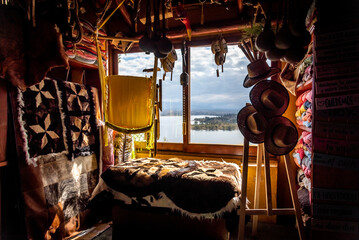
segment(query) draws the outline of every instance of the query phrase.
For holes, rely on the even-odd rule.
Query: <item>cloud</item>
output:
[[[223,68],[224,72],[221,71],[221,66],[216,65],[214,59],[214,55],[211,51],[210,47],[193,47],[190,49],[191,53],[191,66],[190,70],[191,76],[191,107],[193,110],[210,109],[239,109],[244,106],[246,102],[249,102],[249,89],[243,88],[243,81],[247,73],[247,66],[249,62],[237,45],[230,45]],[[173,73],[173,81],[170,81],[170,73],[166,73],[166,79],[163,83],[163,102],[165,107],[170,103],[172,108],[181,109],[182,103],[182,87],[180,84],[180,76],[182,72],[182,66],[181,51],[177,50],[178,61],[177,59]],[[147,55],[144,53],[131,53],[133,54],[121,55],[121,61],[119,65],[119,70],[121,75],[126,75],[143,76],[146,74],[141,71],[145,68],[153,68],[153,54]],[[159,78],[162,78],[163,70],[159,74]],[[216,73],[217,69],[219,70],[219,78]]]

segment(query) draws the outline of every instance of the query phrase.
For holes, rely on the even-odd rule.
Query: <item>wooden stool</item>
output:
[[[303,222],[301,216],[301,211],[296,189],[295,177],[292,171],[292,164],[289,156],[287,153],[284,157],[287,176],[292,200],[293,208],[272,208],[271,186],[270,175],[269,153],[265,149],[263,144],[258,144],[257,155],[256,178],[255,186],[254,205],[254,209],[247,209],[242,206],[246,206],[247,189],[249,144],[248,140],[244,137],[244,145],[242,173],[241,208],[237,212],[239,215],[239,240],[244,240],[245,234],[245,215],[253,215],[253,232],[256,233],[257,229],[258,215],[286,215],[295,214],[298,228],[298,232],[300,240],[306,240]],[[266,209],[259,209],[259,195],[261,171],[261,167],[264,154],[264,157],[266,198]]]

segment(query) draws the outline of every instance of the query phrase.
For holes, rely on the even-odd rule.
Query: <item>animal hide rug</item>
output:
[[[241,193],[241,177],[239,167],[235,164],[225,162],[211,161],[196,161],[192,160],[188,161],[176,159],[171,159],[165,160],[150,158],[143,158],[109,167],[101,176],[105,183],[111,188],[132,197],[141,197],[149,195],[155,195],[162,192],[179,208],[191,213],[213,213],[222,209],[234,198],[239,198]]]

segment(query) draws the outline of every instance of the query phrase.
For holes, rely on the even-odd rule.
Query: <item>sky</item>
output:
[[[243,81],[247,73],[247,66],[249,62],[242,52],[236,45],[228,46],[228,51],[223,68],[224,72],[221,72],[221,66],[216,66],[210,47],[191,47],[191,111],[223,112],[236,113],[249,101],[249,89],[243,88]],[[180,111],[182,108],[182,87],[180,84],[180,75],[182,72],[182,66],[181,51],[177,50],[178,59],[175,64],[172,81],[170,79],[171,74],[167,72],[163,86],[163,111]],[[142,70],[146,68],[153,68],[154,61],[152,52],[150,55],[143,53],[130,53],[121,55],[121,61],[119,64],[119,74],[133,76],[147,76]],[[164,72],[162,68],[158,75],[161,80]],[[216,73],[217,67],[219,71],[219,78]],[[148,76],[153,75],[150,72]]]

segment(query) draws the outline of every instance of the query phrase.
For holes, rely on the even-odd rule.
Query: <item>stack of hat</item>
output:
[[[66,53],[70,59],[74,59],[83,63],[90,64],[96,64],[97,60],[97,56],[96,43],[94,37],[95,29],[92,24],[85,20],[81,19],[80,21],[83,29],[83,33],[82,38],[80,42],[75,44],[71,42],[65,42]],[[99,43],[100,48],[103,62],[105,63],[107,58],[106,55],[105,40],[100,40]],[[106,36],[106,33],[100,28],[99,33],[100,36]]]
[[[254,86],[250,92],[250,99],[252,104],[245,107],[240,110],[237,117],[237,122],[239,129],[245,138],[252,143],[264,143],[266,151],[274,155],[284,155],[290,152],[296,145],[298,137],[298,133],[296,128],[290,120],[282,116],[288,106],[289,100],[289,95],[286,89],[280,84],[275,81],[269,80],[262,80]]]

